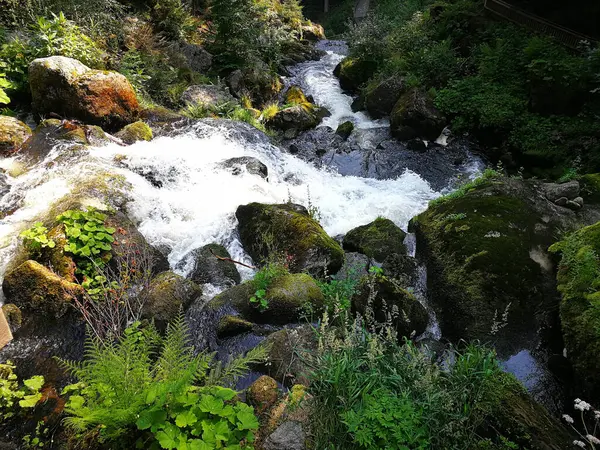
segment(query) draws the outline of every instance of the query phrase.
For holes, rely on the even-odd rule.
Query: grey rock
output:
[[[227,168],[231,168],[234,175],[239,175],[242,171],[243,166],[247,172],[253,175],[257,175],[265,179],[268,179],[268,167],[257,158],[244,156],[245,157],[237,157],[228,159],[221,163],[221,167]]]
[[[182,43],[180,46],[180,51],[184,56],[189,66],[193,71],[200,72],[204,72],[210,68],[212,64],[212,60],[213,56],[207,51],[202,47],[198,45],[187,43]]]
[[[193,261],[193,267],[190,276],[191,280],[199,284],[204,284],[209,283],[214,285],[223,287],[235,285],[241,283],[241,277],[234,263],[229,261],[220,260],[215,255],[224,258],[231,258],[229,252],[221,245],[213,243],[194,250],[183,260],[187,262],[191,257]]]
[[[230,90],[231,94],[239,98],[244,93],[243,72],[239,69],[232,72],[226,79],[226,83]]]
[[[371,259],[367,256],[361,253],[355,252],[346,252],[344,263],[339,272],[335,275],[335,279],[339,280],[352,279],[358,280],[364,276],[368,275],[368,271],[371,264]]]
[[[565,196],[568,199],[573,199],[579,196],[580,188],[579,182],[575,180],[560,184],[556,183],[546,183],[541,186],[545,194],[547,199],[553,202]]]
[[[215,107],[227,103],[236,101],[234,97],[229,93],[227,89],[219,85],[193,85],[186,89],[182,95],[181,100],[188,105],[203,105],[207,107]]]
[[[569,200],[566,204],[565,206],[570,209],[576,211],[580,209],[581,209],[582,205],[572,200]]]
[[[266,440],[264,444],[264,450],[302,450],[306,448],[305,445],[306,436],[301,424],[298,422],[288,421],[281,424]]]
[[[556,205],[561,206],[565,206],[569,200],[568,199],[567,197],[561,197],[554,201],[554,202]]]
[[[584,202],[583,198],[581,197],[577,197],[573,199],[574,202],[580,204],[578,205],[583,206]]]
[[[375,118],[380,118],[389,115],[400,97],[408,89],[405,80],[400,77],[395,76],[390,78],[383,80],[373,87],[367,90],[365,97],[365,106],[370,115]]]

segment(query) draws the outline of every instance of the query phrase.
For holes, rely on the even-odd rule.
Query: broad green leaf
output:
[[[224,404],[223,400],[215,397],[211,395],[206,395],[202,397],[202,398],[199,404],[201,411],[210,413],[211,414],[219,414],[223,408]]]
[[[28,395],[24,396],[23,400],[19,400],[19,405],[23,408],[32,408],[36,406],[41,397],[41,394],[37,393],[38,394]]]
[[[159,425],[165,423],[166,419],[166,411],[159,409],[154,409],[150,410],[145,410],[141,412],[137,421],[136,422],[138,429],[143,430],[148,429],[155,425]]]
[[[44,377],[38,375],[24,381],[25,386],[32,391],[39,391],[42,387],[44,383]]]
[[[82,408],[85,402],[85,398],[79,395],[72,395],[69,399],[68,405],[70,409],[74,410],[78,410]]]
[[[242,410],[237,413],[237,417],[239,422],[238,427],[239,430],[249,430],[258,429],[259,424],[258,420],[254,414],[251,410]]]
[[[188,446],[189,450],[213,450],[213,447],[203,441],[199,439],[194,439],[188,442]]]
[[[0,89],[0,104],[8,104],[10,103],[10,99],[3,89]]]
[[[226,388],[220,387],[218,387],[212,391],[214,395],[226,401],[232,400],[237,394],[234,390]]]
[[[191,410],[189,410],[184,412],[177,415],[176,420],[176,425],[181,428],[182,428],[193,425],[198,420]]]
[[[155,436],[162,448],[167,449],[176,449],[179,439],[180,432],[173,424],[167,423],[162,431],[157,432]]]
[[[223,420],[220,420],[215,424],[214,429],[216,439],[221,441],[228,442],[231,436],[231,431],[228,422]]]

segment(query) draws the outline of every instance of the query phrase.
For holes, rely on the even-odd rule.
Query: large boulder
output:
[[[212,65],[213,56],[201,46],[195,44],[191,44],[183,41],[180,45],[180,51],[185,58],[190,69],[196,72],[200,72],[201,73],[207,71]]]
[[[302,25],[301,30],[303,38],[312,41],[316,41],[325,39],[325,32],[323,26],[319,24],[311,23],[313,22],[309,22]]]
[[[334,75],[339,78],[340,84],[343,89],[354,92],[358,91],[362,85],[364,85],[375,72],[377,68],[377,64],[374,62],[351,57],[347,57],[338,64],[334,70]]]
[[[246,392],[246,399],[259,413],[263,413],[271,408],[277,402],[279,395],[279,391],[277,383],[274,379],[266,375],[263,375],[256,380],[248,389]]]
[[[553,240],[557,229],[568,229],[576,218],[573,212],[550,203],[538,183],[495,176],[474,184],[458,193],[431,203],[428,210],[413,219],[409,226],[417,235],[417,256],[427,264],[428,296],[436,309],[443,335],[452,341],[465,340],[493,341],[501,354],[519,347],[526,348],[539,342],[534,331],[543,326],[552,331],[555,319],[552,315],[558,305],[552,262],[546,250]]]
[[[217,258],[232,258],[226,248],[218,244],[209,244],[192,251],[190,256],[193,261],[192,269],[190,275],[190,279],[199,284],[204,284],[208,283],[222,287],[235,285],[241,283],[241,277],[234,263],[233,262]]]
[[[353,311],[359,313],[369,321],[374,320],[376,324],[382,324],[391,323],[399,337],[411,337],[421,335],[425,330],[429,320],[428,313],[422,304],[409,292],[400,285],[397,281],[382,275],[370,275],[361,281],[352,300]]]
[[[239,206],[236,213],[241,241],[245,249],[256,262],[266,261],[270,256],[285,255],[291,259],[290,268],[293,272],[305,271],[319,277],[325,272],[331,274],[335,273],[341,268],[344,258],[344,252],[337,242],[333,240],[309,214],[303,206],[291,204],[272,205],[256,203]]]
[[[417,89],[411,89],[400,97],[393,108],[390,118],[391,122],[391,131],[393,136],[400,140],[409,140],[418,137],[426,140],[433,141],[439,137],[446,124],[445,118],[440,113],[434,106],[432,100],[424,93]]]
[[[123,143],[131,145],[139,141],[151,141],[153,138],[153,133],[151,128],[147,124],[142,121],[138,121],[124,127],[124,128],[114,135],[123,141]]]
[[[32,312],[42,315],[50,315],[56,317],[60,317],[64,315],[72,303],[74,295],[79,295],[83,292],[82,287],[78,284],[70,282],[56,274],[46,267],[33,260],[28,260],[6,274],[2,284],[2,289],[7,300],[26,312]]]
[[[316,127],[320,123],[320,118],[316,110],[313,106],[301,105],[298,104],[281,110],[274,115],[267,123],[268,126],[284,132],[287,132],[285,137],[294,137],[300,132]]]
[[[600,222],[583,228],[549,248],[562,256],[558,269],[557,279],[562,298],[560,305],[560,314],[564,340],[567,352],[567,357],[573,364],[575,370],[585,390],[586,398],[596,401],[600,398],[600,374],[598,370],[598,356],[600,352],[600,262]]]
[[[202,295],[202,289],[194,282],[186,279],[181,276],[169,271],[160,274],[154,278],[146,289],[141,294],[145,302],[143,307],[142,316],[144,319],[153,320],[159,330],[164,330],[169,323],[175,319],[190,306],[193,301]]]
[[[4,115],[0,115],[0,155],[5,157],[17,151],[22,145],[32,134],[30,127],[16,118]]]
[[[404,79],[397,76],[393,76],[369,85],[364,92],[364,102],[366,109],[372,117],[379,118],[390,115],[394,107],[401,95],[407,91],[407,86]]]
[[[211,300],[208,306],[214,310],[233,308],[243,319],[256,323],[265,324],[286,324],[300,321],[304,306],[308,306],[314,311],[319,311],[324,301],[323,294],[313,278],[306,274],[288,274],[275,279],[266,290],[265,297],[268,306],[264,309],[249,301],[258,289],[254,282],[250,281],[226,290]]]
[[[346,251],[362,253],[377,260],[382,263],[390,254],[406,254],[406,248],[404,244],[406,233],[403,231],[389,219],[381,218],[377,218],[376,220],[366,225],[355,228],[349,231],[344,237],[343,242],[343,246]]]
[[[104,128],[115,129],[135,121],[139,113],[139,104],[134,89],[124,76],[116,72],[96,70],[91,69],[75,59],[59,56],[36,59],[29,65],[29,76],[34,110],[40,114],[55,113],[65,117],[78,119],[86,123],[99,125]]]
[[[236,102],[236,100],[230,93],[227,88],[220,85],[192,85],[185,90],[181,98],[182,102],[188,105],[200,105],[209,108],[215,108],[223,104]]]

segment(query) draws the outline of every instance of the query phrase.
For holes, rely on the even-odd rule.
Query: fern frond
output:
[[[246,355],[237,357],[232,359],[225,364],[219,362],[210,370],[206,381],[206,385],[214,385],[231,386],[242,376],[246,374],[251,368],[251,366],[257,364],[266,360],[270,349],[267,345],[259,345],[246,353]]]

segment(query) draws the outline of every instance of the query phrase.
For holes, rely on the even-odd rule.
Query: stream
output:
[[[226,247],[234,259],[249,264],[253,263],[243,249],[236,230],[235,212],[238,206],[252,202],[279,203],[289,201],[318,208],[322,225],[330,236],[340,236],[383,215],[405,230],[410,219],[426,209],[429,201],[452,189],[460,179],[475,177],[484,167],[483,161],[469,152],[469,143],[452,139],[449,144],[427,143],[416,151],[409,149],[409,145],[392,139],[387,120],[372,120],[365,112],[352,112],[353,98],[342,91],[332,72],[347,51],[343,42],[323,41],[317,45],[327,53],[322,59],[293,66],[285,85],[300,85],[317,103],[332,112],[319,127],[276,146],[262,133],[246,124],[220,120],[200,120],[169,135],[125,147],[113,144],[82,151],[69,151],[61,144],[19,176],[16,169],[22,163],[18,157],[0,159],[0,167],[7,171],[7,191],[0,199],[0,211],[10,212],[0,221],[0,279],[16,249],[21,231],[28,228],[55,203],[66,196],[86,196],[105,201],[126,203],[126,212],[147,240],[167,256],[172,269],[184,276],[191,271],[190,251],[210,243],[220,243]],[[268,167],[268,180],[246,171],[239,172],[223,166],[223,160],[243,156],[256,158]],[[223,356],[255,344],[262,338],[250,335],[230,342],[218,350]],[[193,308],[189,315],[195,339],[206,339],[207,325]],[[349,119],[356,128],[347,141],[335,135],[335,127]],[[420,267],[419,300],[426,303],[426,272]],[[428,338],[441,339],[439,328],[434,318],[428,329]],[[107,179],[110,186],[108,192],[90,188],[88,184]],[[26,353],[28,343],[11,344],[11,352]],[[205,298],[217,294],[218,288],[205,285]],[[240,267],[243,280],[251,278],[254,271]],[[526,366],[517,363],[517,368],[507,365],[509,371],[517,373]],[[59,346],[56,342],[46,341],[28,345]]]

